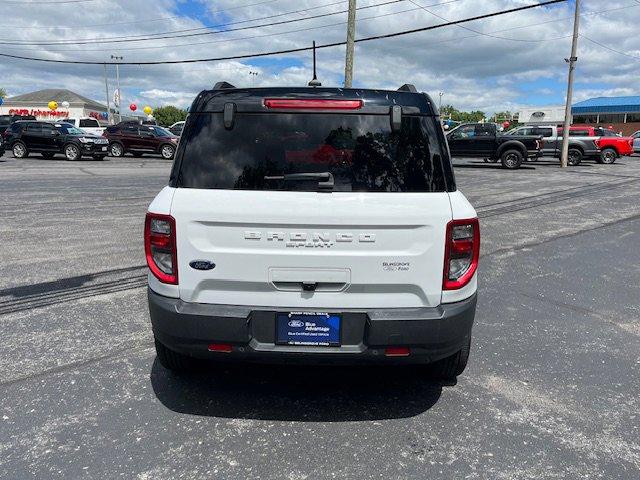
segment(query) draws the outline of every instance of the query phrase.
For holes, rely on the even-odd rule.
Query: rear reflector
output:
[[[316,109],[329,110],[353,110],[360,109],[363,105],[363,100],[341,100],[319,99],[265,99],[264,102],[265,107],[272,109],[289,109],[312,110]]]
[[[208,350],[212,352],[229,353],[232,351],[232,346],[228,344],[212,344],[208,345]]]
[[[410,349],[407,347],[387,347],[385,350],[385,356],[409,356],[410,354]]]

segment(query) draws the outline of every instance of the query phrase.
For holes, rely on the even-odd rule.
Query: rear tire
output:
[[[112,143],[109,148],[109,152],[110,156],[115,157],[122,157],[124,154],[124,147],[119,143]]]
[[[518,150],[513,149],[509,149],[502,153],[501,157],[500,157],[503,167],[509,169],[517,169],[521,166],[523,159],[522,153]]]
[[[26,146],[23,142],[19,141],[13,144],[12,150],[13,156],[16,158],[20,158],[20,159],[28,157],[29,153],[29,152]]]
[[[618,157],[618,155],[615,149],[611,148],[604,148],[601,153],[600,156],[602,163],[607,164],[613,164],[616,160]]]
[[[583,155],[581,151],[577,149],[573,148],[568,150],[568,164],[572,166],[578,166],[581,162]]]
[[[163,367],[174,372],[189,372],[197,369],[198,363],[196,359],[176,352],[170,349],[154,338],[156,351],[158,360]]]
[[[457,352],[450,356],[432,363],[428,365],[428,371],[431,378],[442,380],[453,380],[458,376],[463,373],[467,365],[469,357],[471,344],[471,337],[469,337],[463,347]]]
[[[173,158],[175,153],[175,148],[171,145],[166,144],[162,146],[160,151],[161,155],[164,159],[169,160]]]

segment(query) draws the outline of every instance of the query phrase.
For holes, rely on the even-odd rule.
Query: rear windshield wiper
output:
[[[318,180],[318,186],[319,190],[333,190],[334,186],[334,176],[329,172],[312,172],[308,173],[300,173],[271,176],[265,176],[264,180],[298,181],[313,180]]]

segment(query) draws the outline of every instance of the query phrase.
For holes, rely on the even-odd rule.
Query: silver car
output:
[[[633,138],[633,147],[634,153],[640,153],[640,130],[639,130],[634,133],[630,136]]]

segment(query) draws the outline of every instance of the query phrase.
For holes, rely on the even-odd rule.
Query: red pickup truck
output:
[[[633,137],[619,137],[614,131],[600,127],[574,125],[570,127],[570,136],[600,137],[593,141],[601,151],[600,158],[596,159],[597,163],[613,164],[615,160],[621,156],[630,155],[633,153]],[[558,135],[561,135],[563,128],[558,128]]]

